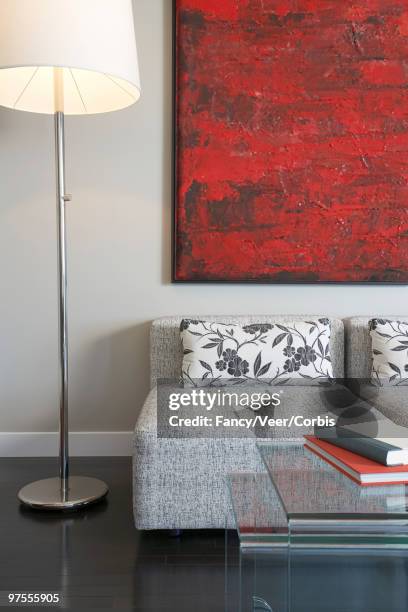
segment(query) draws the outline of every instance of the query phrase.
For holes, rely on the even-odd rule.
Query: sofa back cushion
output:
[[[408,385],[408,324],[397,320],[391,320],[379,318],[370,321],[370,334],[372,342],[372,353],[373,357],[372,378],[373,382],[378,385],[388,384],[397,385]]]
[[[180,324],[183,319],[203,320],[229,324],[234,323],[243,326],[259,323],[276,324],[283,324],[297,321],[310,321],[327,318],[327,315],[243,315],[239,316],[215,315],[191,315],[162,318],[152,322],[150,340],[151,344],[150,355],[151,377],[151,386],[154,387],[158,379],[173,378],[181,377],[183,354],[180,338]],[[343,322],[338,319],[330,319],[331,326],[330,351],[334,376],[338,378],[344,377],[344,331]]]
[[[355,317],[344,320],[345,328],[346,366],[346,376],[352,378],[360,378],[367,379],[371,378],[372,368],[372,342],[370,334],[369,323],[372,319],[379,318],[375,315],[367,317]],[[397,320],[408,324],[408,317],[395,315],[381,315],[381,319]]]
[[[287,379],[322,379],[333,378],[330,348],[331,325],[328,318],[298,322],[293,321],[285,325],[281,324],[275,325],[262,323],[251,325],[224,324],[206,321],[182,320],[180,332],[184,353],[182,375],[185,385],[208,385],[210,381],[229,382],[233,384],[270,382],[276,384]]]

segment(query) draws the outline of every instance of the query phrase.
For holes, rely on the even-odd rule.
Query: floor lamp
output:
[[[60,472],[59,477],[34,482],[21,489],[18,495],[21,502],[31,507],[47,509],[75,509],[100,500],[108,493],[108,487],[104,482],[91,478],[71,476],[69,472],[68,431],[68,352],[66,244],[65,207],[71,197],[67,195],[65,187],[64,140],[64,115],[97,114],[121,109],[131,105],[140,98],[140,84],[132,5],[130,0],[0,0],[0,105],[17,110],[55,115],[55,127],[59,302],[60,432]]]

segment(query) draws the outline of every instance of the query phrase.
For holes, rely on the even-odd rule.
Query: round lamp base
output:
[[[73,476],[68,479],[67,488],[62,487],[62,482],[60,478],[51,478],[34,482],[23,487],[18,494],[18,499],[24,504],[32,508],[48,510],[72,510],[79,509],[102,500],[108,494],[108,486],[102,481],[94,478]]]

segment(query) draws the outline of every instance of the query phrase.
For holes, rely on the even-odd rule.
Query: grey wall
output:
[[[171,167],[171,0],[134,0],[143,91],[141,102],[130,109],[109,115],[67,119],[67,162],[68,190],[75,195],[68,213],[69,256],[70,370],[71,422],[73,431],[131,430],[148,386],[148,322],[157,316],[187,312],[246,313],[325,313],[339,315],[385,313],[392,311],[408,312],[408,289],[403,287],[215,286],[175,286],[170,283]],[[52,118],[0,110],[0,431],[51,431],[57,429],[57,342],[55,217]]]

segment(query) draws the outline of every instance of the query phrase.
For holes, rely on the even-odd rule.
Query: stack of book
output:
[[[364,423],[334,428],[317,428],[314,436],[305,436],[305,447],[316,454],[322,459],[360,485],[365,486],[373,485],[408,484],[408,429],[397,425],[388,420],[378,422],[378,431],[375,437],[364,434]]]

